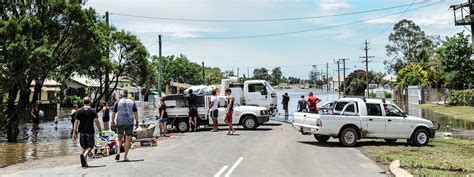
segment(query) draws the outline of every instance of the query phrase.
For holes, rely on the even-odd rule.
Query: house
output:
[[[333,84],[329,84],[333,87],[331,87],[333,91],[337,91],[338,88],[342,85],[343,85],[344,81],[344,76],[341,75],[338,80],[337,76],[335,76],[331,77],[331,78],[330,82]]]

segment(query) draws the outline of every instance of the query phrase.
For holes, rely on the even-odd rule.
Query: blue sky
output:
[[[460,26],[453,26],[453,11],[448,9],[450,4],[461,4],[465,0],[430,0],[426,1],[422,0],[320,0],[314,1],[306,0],[133,0],[90,0],[86,3],[103,15],[107,11],[111,12],[110,22],[120,29],[124,29],[137,35],[146,46],[152,55],[158,55],[157,34],[163,34],[163,55],[175,55],[182,54],[187,55],[190,60],[200,63],[204,61],[206,65],[219,67],[224,71],[240,68],[240,75],[247,73],[247,68],[252,72],[255,67],[263,66],[270,69],[281,65],[284,76],[291,76],[306,78],[312,69],[311,65],[317,65],[318,70],[323,69],[325,74],[325,63],[329,63],[329,75],[337,75],[334,59],[343,58],[349,58],[346,64],[347,74],[353,70],[365,67],[359,56],[364,56],[363,43],[366,38],[369,43],[369,55],[376,56],[369,65],[369,69],[385,72],[383,61],[388,59],[384,47],[388,42],[388,36],[392,29],[392,25],[399,19],[411,19],[430,35],[451,36],[466,29]],[[300,17],[336,14],[359,11],[409,4],[415,2],[426,2],[425,3],[376,12],[346,16],[288,21],[236,23],[194,22],[159,20],[121,16],[112,14],[117,13],[143,16],[196,19],[239,20],[244,19],[266,19]],[[434,3],[439,3],[421,9],[406,11],[401,18],[399,14],[355,24],[328,29],[295,34],[257,38],[233,39],[198,39],[205,38],[247,36],[289,32],[323,27],[353,22],[405,11],[407,8],[412,9]]]

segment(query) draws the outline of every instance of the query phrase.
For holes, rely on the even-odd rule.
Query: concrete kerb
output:
[[[394,161],[389,165],[389,169],[392,174],[397,177],[412,177],[414,176],[405,170],[401,168],[400,167],[400,160],[396,160]]]

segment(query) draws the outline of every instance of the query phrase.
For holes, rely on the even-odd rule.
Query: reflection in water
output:
[[[56,129],[53,121],[43,122],[36,126],[30,123],[22,124],[19,127],[20,132],[17,143],[7,143],[5,137],[0,137],[0,167],[4,167],[10,165],[24,162],[35,159],[42,159],[54,157],[79,154],[82,151],[78,141],[74,142],[70,139],[71,135],[71,120],[69,116],[65,115],[65,112],[71,112],[69,111],[62,111],[59,113],[60,118]],[[140,123],[144,120],[147,122],[154,122],[155,120],[154,116],[157,110],[151,106],[139,106],[138,109]],[[101,123],[102,113],[99,113],[99,119]]]

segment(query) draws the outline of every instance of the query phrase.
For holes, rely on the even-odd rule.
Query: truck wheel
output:
[[[330,136],[320,135],[318,135],[314,134],[315,139],[319,142],[323,143],[327,142],[330,138]]]
[[[188,127],[188,122],[184,119],[180,119],[176,126],[178,131],[182,133],[184,133],[188,131],[189,125]]]
[[[394,144],[397,140],[398,139],[385,139],[386,142],[390,144]]]
[[[251,116],[247,116],[243,119],[242,123],[244,128],[247,129],[256,129],[258,125],[258,124],[255,118]]]
[[[425,129],[421,128],[418,129],[417,128],[412,136],[413,144],[413,145],[418,146],[424,146],[428,144],[429,140],[429,134]]]
[[[348,128],[343,129],[339,136],[339,140],[342,145],[348,147],[352,147],[356,145],[357,143],[358,138],[358,134],[356,130],[355,129],[351,127],[346,127]]]

